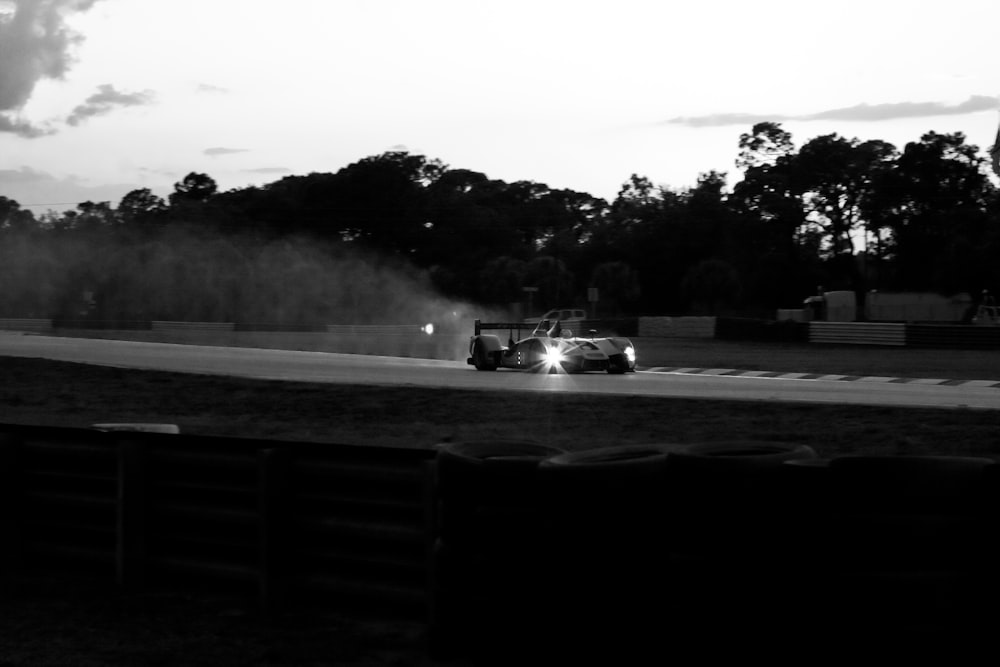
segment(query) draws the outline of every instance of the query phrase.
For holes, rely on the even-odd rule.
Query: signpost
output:
[[[596,304],[599,299],[599,293],[598,288],[594,287],[588,287],[587,293],[588,295],[588,301],[591,305],[591,319],[596,319]]]

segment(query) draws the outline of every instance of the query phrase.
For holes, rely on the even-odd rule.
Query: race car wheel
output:
[[[482,342],[478,340],[474,343],[473,354],[473,361],[475,369],[482,371],[493,371],[497,370],[497,365],[485,348]]]
[[[607,370],[608,374],[624,374],[628,369],[628,362],[627,362],[624,354],[613,354],[609,356],[608,361],[609,361]]]

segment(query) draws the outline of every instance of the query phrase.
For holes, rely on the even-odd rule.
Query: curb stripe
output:
[[[766,378],[856,382],[930,385],[943,386],[960,386],[964,385],[994,388],[1000,388],[1000,381],[988,380],[962,380],[931,378],[921,378],[845,375],[764,371],[745,371],[732,369],[675,367],[652,367],[639,370],[646,372],[671,374]]]

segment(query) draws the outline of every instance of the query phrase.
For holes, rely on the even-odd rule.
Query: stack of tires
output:
[[[432,574],[431,641],[436,656],[473,655],[511,661],[639,661],[689,648],[731,647],[734,633],[761,618],[762,594],[773,593],[791,570],[777,564],[785,555],[788,526],[798,523],[800,506],[789,502],[781,489],[791,489],[800,475],[781,476],[784,462],[815,459],[815,452],[806,446],[753,442],[732,442],[683,446],[657,444],[600,448],[570,453],[522,440],[446,444],[436,459],[436,502]]]
[[[664,650],[661,641],[667,622],[667,546],[663,529],[664,499],[664,474],[670,448],[656,444],[591,449],[552,457],[540,463],[537,474],[545,509],[545,551],[559,567],[548,576],[540,602],[553,640],[547,647],[551,654],[576,662],[601,656],[619,661],[646,658]]]
[[[432,640],[455,653],[495,658],[505,664],[599,661],[624,664],[697,650],[702,658],[795,655],[824,638],[825,651],[854,651],[878,644],[883,648],[924,647],[931,636],[954,639],[958,633],[992,629],[1000,618],[989,603],[1000,596],[995,564],[1000,557],[1000,464],[986,458],[933,456],[848,456],[824,460],[805,444],[750,441],[611,447],[570,453],[535,442],[500,440],[444,445],[437,456],[432,566]]]
[[[949,639],[974,634],[976,629],[992,631],[997,620],[995,605],[997,508],[990,479],[996,476],[997,464],[989,458],[949,456],[841,456],[828,461],[825,483],[828,500],[817,533],[816,565],[824,573],[808,600],[810,614],[837,636],[855,636],[867,643],[880,642],[896,646],[917,639],[922,645],[932,638]]]
[[[778,603],[799,574],[803,548],[811,509],[809,499],[795,496],[792,492],[813,476],[813,466],[799,465],[792,468],[787,464],[817,461],[816,451],[804,444],[754,441],[727,441],[690,445],[668,456],[664,479],[665,509],[660,522],[670,549],[664,566],[670,573],[671,624],[687,642],[708,649],[727,650],[737,646],[747,651],[756,643],[773,644],[777,634],[784,636],[796,611]]]
[[[536,473],[540,462],[565,450],[529,440],[488,440],[444,444],[439,448],[434,467],[433,519],[430,565],[430,653],[435,657],[474,656],[516,659],[516,654],[536,644],[544,622],[536,602],[547,575],[560,566],[544,554],[544,511]]]

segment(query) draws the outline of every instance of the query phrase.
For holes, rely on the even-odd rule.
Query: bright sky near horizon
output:
[[[370,155],[401,149],[506,181],[531,180],[611,199],[633,172],[674,189],[693,186],[700,173],[715,169],[735,179],[739,136],[761,120],[780,121],[798,145],[823,134],[890,141],[900,149],[929,131],[962,133],[985,154],[998,132],[998,0],[716,0],[712,2],[653,0],[507,0],[502,3],[437,0],[0,0],[0,193],[39,213],[87,200],[117,203],[126,192],[144,186],[165,197],[188,172],[206,172],[223,190],[273,182],[286,175],[332,172]]]

